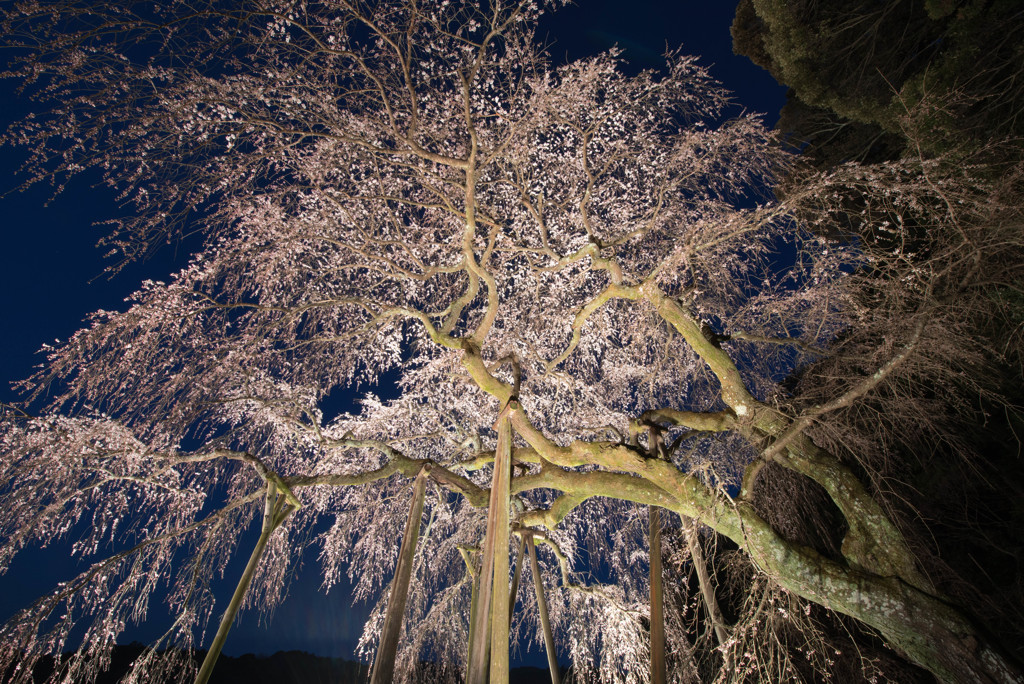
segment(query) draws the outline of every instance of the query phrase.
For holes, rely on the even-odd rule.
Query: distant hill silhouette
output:
[[[295,650],[281,651],[269,656],[247,654],[235,657],[221,654],[209,684],[365,684],[369,677],[369,665],[341,658],[329,658]],[[141,655],[145,648],[141,643],[115,647],[110,668],[96,679],[96,684],[115,684],[120,681],[132,663]],[[547,669],[531,667],[513,668],[510,673],[510,684],[532,684],[550,681]],[[50,657],[37,665],[33,674],[36,681],[41,681],[52,674],[56,661]],[[204,650],[192,654],[197,666],[205,655]],[[424,670],[431,669],[431,663],[421,663]],[[3,681],[7,681],[9,672],[4,674]]]

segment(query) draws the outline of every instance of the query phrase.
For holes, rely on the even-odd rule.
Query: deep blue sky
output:
[[[75,185],[48,204],[52,190],[42,187],[0,197],[0,230],[3,234],[0,267],[0,402],[15,398],[7,383],[28,376],[41,344],[68,337],[91,310],[123,308],[123,299],[145,278],[162,279],[187,257],[180,246],[170,245],[147,262],[133,265],[111,280],[103,274],[102,252],[94,246],[104,229],[93,223],[116,216],[119,210],[107,188],[91,188],[84,184]],[[721,0],[585,0],[544,20],[540,33],[557,61],[585,56],[619,45],[629,63],[643,68],[659,66],[666,47],[697,55],[735,95],[738,107],[766,114],[767,123],[774,124],[786,91],[746,58],[733,56],[729,31],[735,4]],[[274,614],[269,630],[258,624],[256,614],[243,614],[227,642],[225,652],[232,655],[299,649],[326,655],[351,656],[351,648],[360,631],[362,608],[351,609],[345,591],[334,590],[326,599],[317,594],[318,579],[315,553],[306,553],[305,567],[292,589],[292,597]],[[66,548],[59,547],[29,554],[0,579],[0,621],[49,588],[68,571]],[[19,151],[0,148],[0,196],[18,186]],[[0,126],[30,111],[29,104],[13,98],[10,84],[0,83]],[[161,632],[163,620],[153,625],[129,632],[127,638],[149,639]],[[224,606],[246,558],[242,557],[223,584]],[[253,529],[243,541],[241,549],[251,548]]]

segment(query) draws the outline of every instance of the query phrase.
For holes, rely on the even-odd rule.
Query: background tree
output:
[[[991,391],[975,381],[989,361],[957,324],[975,301],[946,293],[990,276],[1019,283],[1019,215],[1012,182],[972,175],[961,166],[918,160],[805,176],[781,203],[760,195],[786,163],[755,117],[720,122],[728,96],[689,58],[671,54],[663,71],[626,77],[611,53],[554,69],[537,47],[531,29],[540,9],[530,3],[471,6],[405,3],[131,4],[113,8],[57,2],[10,6],[2,22],[15,56],[8,72],[53,108],[12,128],[6,139],[28,147],[30,178],[57,180],[94,168],[132,205],[109,238],[113,251],[131,259],[181,230],[203,230],[205,246],[169,283],[147,281],[124,313],[102,312],[51,356],[25,389],[41,410],[7,407],[3,431],[3,562],[27,545],[61,537],[88,520],[88,532],[74,549],[95,563],[2,627],[2,663],[27,682],[36,658],[63,649],[75,624],[86,624],[82,648],[68,666],[71,677],[85,680],[103,666],[124,624],[143,619],[154,591],[166,587],[176,618],[161,643],[188,648],[206,641],[214,599],[209,585],[259,511],[291,515],[268,537],[245,601],[266,608],[281,600],[296,546],[320,543],[326,585],[348,566],[359,597],[377,596],[393,569],[408,511],[410,481],[428,467],[429,488],[396,672],[410,674],[422,656],[441,660],[431,676],[454,680],[464,671],[474,554],[483,536],[499,414],[513,430],[513,530],[537,537],[558,641],[580,675],[636,682],[647,675],[646,506],[659,506],[732,540],[733,600],[719,678],[808,678],[834,663],[799,648],[830,643],[817,617],[827,609],[860,620],[895,649],[944,680],[1021,681],[1020,667],[969,613],[955,606],[922,565],[874,458],[889,452],[845,418],[878,400],[938,430],[920,387],[952,382]],[[833,520],[813,546],[758,506],[759,491],[781,470],[828,505]],[[911,223],[933,227],[927,255],[911,258],[903,247],[822,238],[849,192],[862,194],[865,220],[899,237]],[[687,596],[676,594],[665,615],[677,679],[706,668],[690,640]],[[333,389],[377,382],[389,369],[399,375],[395,400],[367,397],[359,414],[325,418],[324,402]],[[152,651],[137,661],[131,678],[175,676],[182,651]],[[524,592],[512,634],[534,634],[534,601]],[[372,651],[383,620],[383,600],[368,624],[362,646]],[[693,561],[670,563],[668,586],[682,587]],[[607,565],[607,582],[586,581],[588,557]],[[798,393],[786,393],[779,379],[806,368]],[[718,590],[699,577],[708,605]],[[978,230],[982,214],[1003,231]],[[689,533],[689,556],[705,542]]]
[[[959,159],[959,177],[982,179],[998,202],[1020,192],[1021,133],[1018,114],[1023,95],[1018,78],[1019,44],[1001,38],[1013,34],[1024,17],[1015,3],[890,3],[886,5],[782,4],[757,0],[739,4],[733,27],[734,46],[793,87],[777,128],[783,136],[802,148],[801,158],[818,169],[835,171],[851,160],[874,163],[909,158],[929,160],[913,173],[922,184],[949,179],[945,167]],[[933,293],[943,303],[958,302],[963,310],[955,324],[971,350],[985,360],[971,367],[968,385],[953,377],[917,388],[917,406],[943,421],[923,421],[879,395],[862,404],[841,429],[845,437],[872,435],[876,443],[872,477],[892,490],[888,498],[906,520],[927,521],[909,533],[943,591],[1002,626],[1012,644],[1024,636],[1023,588],[1015,565],[1024,548],[1019,497],[1005,493],[1020,491],[1020,406],[1024,403],[1019,286],[1003,267],[1019,264],[1019,220],[1014,213],[961,212],[952,227],[976,235],[981,242],[949,242],[964,264],[992,273],[980,280],[963,271]],[[825,235],[843,229],[878,247],[902,251],[907,259],[930,269],[944,228],[915,213],[890,215],[885,203],[874,202],[855,184],[829,209],[833,221],[817,223]],[[820,365],[823,377],[810,370],[801,374],[799,395],[811,391],[811,383],[838,371],[830,361]],[[777,185],[777,192],[800,191],[803,171]],[[835,430],[844,420],[832,420]]]
[[[778,81],[792,88],[789,100],[781,115],[780,127],[807,156],[825,165],[850,160],[878,161],[898,157],[910,132],[913,151],[920,147],[930,154],[976,153],[994,140],[1016,140],[1000,150],[1019,159],[1024,92],[1019,85],[1019,72],[1024,56],[1020,42],[1014,39],[1024,24],[1020,4],[1011,0],[927,0],[923,2],[785,2],[777,0],[741,0],[732,29],[735,50],[769,71]]]

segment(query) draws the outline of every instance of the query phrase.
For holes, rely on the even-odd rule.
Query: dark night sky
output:
[[[35,353],[41,344],[68,337],[91,310],[123,308],[123,299],[145,278],[162,279],[188,258],[181,245],[170,245],[145,263],[134,264],[110,280],[103,273],[102,251],[94,247],[104,228],[92,224],[117,215],[119,210],[110,191],[81,182],[48,204],[52,190],[46,186],[4,195],[19,184],[16,172],[21,159],[19,151],[0,148],[0,226],[3,236],[0,265],[0,402],[16,398],[7,382],[26,377],[39,360]],[[697,55],[735,95],[738,109],[765,113],[768,124],[774,124],[786,91],[747,59],[732,54],[729,30],[735,4],[717,0],[585,0],[544,20],[539,35],[545,38],[556,61],[584,56],[618,45],[632,66],[658,68],[666,47]],[[225,646],[229,655],[296,649],[322,654],[351,657],[354,641],[358,638],[365,608],[352,609],[345,591],[336,589],[326,598],[318,594],[318,569],[314,551],[305,554],[304,568],[291,590],[291,597],[275,613],[267,630],[254,613],[242,614]],[[70,573],[66,548],[61,546],[25,554],[0,581],[0,621]],[[29,104],[13,98],[10,84],[0,82],[0,126],[30,111]],[[165,626],[155,610],[152,624],[128,631],[125,641],[153,639]],[[246,558],[241,558],[221,586],[226,603]],[[249,549],[257,533],[253,530],[242,540],[241,549]]]

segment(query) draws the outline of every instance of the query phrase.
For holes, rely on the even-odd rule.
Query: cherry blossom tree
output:
[[[554,67],[534,40],[537,3],[297,2],[218,3],[170,1],[154,3],[27,2],[7,6],[2,27],[15,56],[6,72],[50,108],[13,126],[5,140],[27,147],[29,181],[95,172],[118,191],[131,212],[111,225],[111,253],[132,260],[183,231],[203,231],[204,247],[167,282],[145,282],[123,312],[98,311],[25,385],[26,405],[4,409],[1,561],[5,567],[19,550],[88,530],[72,547],[87,566],[2,627],[0,665],[27,682],[37,658],[66,649],[74,626],[85,634],[66,672],[76,682],[96,675],[125,625],[145,619],[153,596],[163,593],[176,619],[128,675],[132,682],[179,677],[187,649],[221,645],[239,605],[270,608],[281,601],[299,549],[317,547],[327,589],[347,571],[358,597],[379,599],[360,646],[372,654],[383,631],[397,645],[390,668],[409,677],[423,657],[438,660],[435,676],[502,679],[510,634],[543,642],[537,600],[546,601],[553,641],[579,674],[613,682],[648,679],[650,616],[661,614],[671,655],[661,666],[680,682],[697,677],[691,596],[707,606],[720,681],[805,676],[779,633],[796,630],[813,653],[820,614],[848,615],[943,681],[1022,682],[1018,664],[928,577],[871,463],[878,446],[856,420],[864,406],[911,405],[915,388],[955,376],[984,357],[957,336],[952,288],[974,279],[1006,235],[976,227],[1008,211],[984,178],[922,159],[806,176],[777,201],[765,194],[787,163],[756,116],[724,120],[729,97],[692,58],[669,53],[664,70],[627,76],[614,52]],[[842,521],[832,550],[797,542],[757,504],[760,488],[779,471],[817,493]],[[745,584],[740,616],[724,620],[714,566],[727,557]],[[252,557],[224,619],[210,584],[236,553]],[[537,560],[537,590],[505,601],[511,555],[521,547]],[[376,386],[396,376],[388,401],[366,393],[358,413],[324,416],[331,392]],[[863,203],[858,220],[888,239],[836,239],[852,193]],[[648,526],[659,565],[665,559],[665,606],[651,607]],[[391,575],[411,577],[407,596],[387,611]],[[256,549],[238,548],[239,536],[254,523],[263,527]],[[714,538],[732,540],[729,554],[705,548]],[[827,672],[826,652],[805,658]],[[796,390],[780,382],[798,370]],[[700,591],[686,590],[691,567]]]

